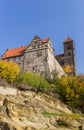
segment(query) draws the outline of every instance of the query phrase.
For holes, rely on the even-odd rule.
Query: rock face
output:
[[[57,99],[55,99],[45,94],[39,93],[38,94],[34,92],[30,91],[19,91],[18,89],[17,94],[18,95],[0,95],[0,130],[84,130],[84,120],[83,116],[77,114],[73,114],[66,106]]]
[[[4,87],[0,86],[0,94],[5,95],[15,95],[13,96],[17,95],[17,89],[12,88],[8,87]]]

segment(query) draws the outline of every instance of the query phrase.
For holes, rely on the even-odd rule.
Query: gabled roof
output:
[[[47,43],[49,40],[49,38],[41,40],[41,39],[37,34],[35,37],[34,35],[33,41],[41,41],[43,43]]]
[[[27,46],[24,46],[24,47],[12,49],[13,50],[8,50],[2,57],[2,59],[5,59],[11,57],[22,56],[26,50],[27,48]]]
[[[49,40],[49,38],[42,40],[42,43],[47,43]]]
[[[24,47],[17,48],[10,50],[10,49],[6,51],[6,53],[2,56],[2,60],[3,59],[14,57],[25,55],[24,54],[28,46],[24,46]],[[48,42],[49,40],[50,39],[45,39],[43,40],[42,41],[43,45],[44,44]]]
[[[68,43],[73,41],[69,36],[64,42],[64,43]]]

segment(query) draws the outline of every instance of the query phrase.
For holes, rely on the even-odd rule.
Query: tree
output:
[[[69,65],[67,65],[64,67],[64,71],[68,74],[72,73],[73,72],[73,68]]]
[[[20,70],[19,66],[15,63],[11,61],[9,62],[8,62],[4,60],[0,60],[0,78],[6,79],[7,81],[12,83],[18,74],[19,74]]]
[[[76,106],[80,104],[79,99],[79,82],[77,77],[65,76],[66,77],[62,77],[60,80],[60,84],[57,91],[59,93],[60,97],[63,101],[71,106]]]

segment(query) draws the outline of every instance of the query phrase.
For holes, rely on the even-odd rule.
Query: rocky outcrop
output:
[[[5,95],[15,95],[13,96],[17,95],[17,89],[8,87],[4,87],[0,86],[0,94]]]
[[[3,130],[84,130],[84,119],[82,115],[75,114],[71,111],[62,103],[57,99],[55,99],[45,94],[39,93],[38,94],[34,92],[30,91],[23,91],[17,90],[17,95],[4,95],[0,95],[0,129]]]

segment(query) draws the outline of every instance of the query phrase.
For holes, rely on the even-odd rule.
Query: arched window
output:
[[[68,56],[70,56],[70,52],[68,52]]]

